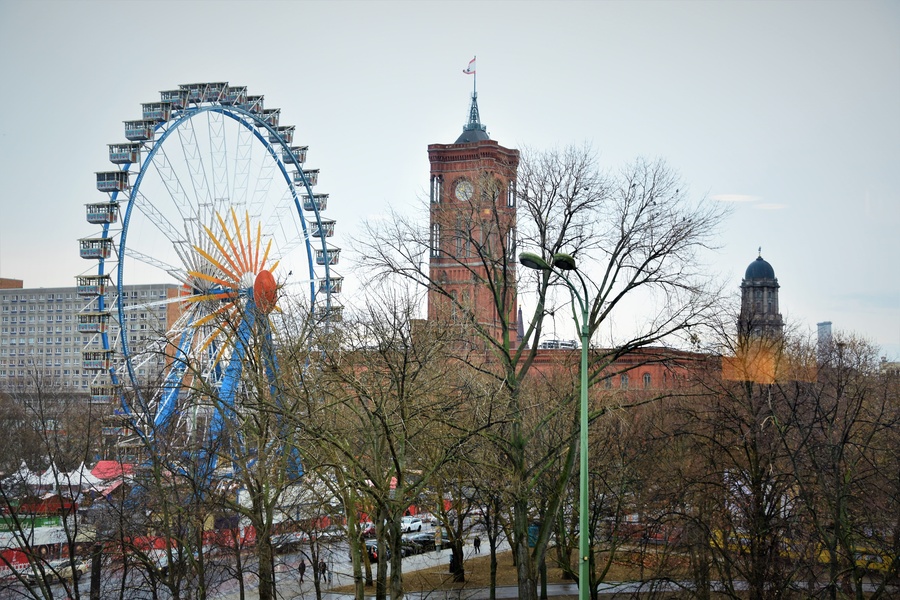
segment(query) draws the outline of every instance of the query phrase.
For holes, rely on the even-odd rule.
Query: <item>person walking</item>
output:
[[[475,536],[473,540],[474,551],[476,555],[480,553],[480,549],[481,541],[479,536]]]
[[[319,562],[318,569],[320,580],[321,582],[326,583],[328,582],[328,570],[327,565],[323,557]]]
[[[305,559],[301,558],[300,562],[298,566],[299,579],[299,583],[302,584],[304,583],[304,578],[306,567]]]

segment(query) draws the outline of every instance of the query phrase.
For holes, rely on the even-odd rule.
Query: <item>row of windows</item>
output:
[[[9,333],[14,334],[18,333],[22,334],[26,333],[26,327],[21,326],[17,329],[14,325],[13,327],[2,327],[2,333],[6,334]],[[40,333],[44,332],[44,328],[40,326],[29,326],[27,329],[27,333]],[[73,331],[73,327],[71,325],[67,325],[64,329],[67,334]],[[56,326],[55,331],[57,333],[63,333],[63,326]],[[51,326],[46,328],[46,333],[53,333],[55,329]]]
[[[63,364],[67,366],[69,365],[80,366],[80,361],[76,359],[74,362],[69,357],[63,360],[59,358],[54,359],[48,358],[46,361],[30,359],[28,360],[28,364],[32,364],[39,365],[45,362],[48,366],[52,364],[59,366]],[[16,360],[17,359],[8,359],[10,365],[19,364],[24,366],[27,362],[23,359],[18,359],[18,364]],[[6,365],[8,360],[0,357],[0,365]]]
[[[73,292],[69,292],[61,293],[33,294],[6,294],[2,295],[2,302],[55,301],[71,300],[75,297]],[[127,297],[136,298],[140,297],[142,298],[153,297],[166,298],[166,290],[153,288],[149,290],[125,290],[123,293],[123,298]]]
[[[43,337],[13,338],[4,338],[0,338],[0,345],[9,345],[14,346],[18,344],[23,346],[34,345],[43,345],[45,342]],[[76,337],[74,340],[70,337],[57,337],[55,343],[53,338],[46,338],[46,345],[57,344],[64,344],[70,345],[73,343],[84,345],[90,339],[86,336],[80,339]]]
[[[0,368],[0,377],[22,377],[34,375],[33,369],[9,369],[9,370]],[[46,375],[67,376],[71,376],[69,370],[65,369],[58,369],[54,370],[47,369],[40,371],[40,372]],[[81,375],[82,381],[78,384],[83,389],[87,389],[89,380],[89,374],[86,373]]]
[[[23,347],[19,348],[17,353],[15,349],[10,349],[4,348],[0,349],[0,356],[14,356],[18,354],[19,356],[48,355],[54,354],[58,355],[65,354],[77,354],[81,352],[83,348],[80,346],[73,348],[60,348],[58,347],[54,349],[48,348],[45,354],[44,348],[38,348],[36,353],[35,348],[29,348]]]
[[[9,312],[13,313],[22,312],[20,313],[29,312],[62,312],[65,310],[71,311],[74,307],[70,304],[53,306],[54,305],[42,305],[31,304],[19,307],[15,305],[3,305],[3,312]]]
[[[27,343],[24,338],[18,338],[19,342],[19,346],[35,346],[35,338],[28,338]],[[3,338],[0,342],[0,346],[15,346],[17,337],[10,340],[8,345],[6,342],[6,338]],[[54,343],[52,338],[47,338],[47,346]],[[44,343],[42,338],[37,338],[37,344],[39,345]],[[68,338],[66,338],[66,344],[72,345],[72,341]],[[38,348],[38,353],[43,354],[44,350],[43,348]],[[48,353],[53,348],[47,348]],[[80,340],[75,340],[75,343],[78,344]],[[60,341],[55,344],[61,344],[64,343]],[[80,342],[83,345],[87,340],[86,338],[84,342]],[[66,352],[68,352],[69,348],[66,348]],[[57,347],[57,350],[62,349]]]
[[[435,175],[431,176],[430,197],[431,203],[440,203],[444,198],[444,191],[443,187],[444,179],[442,175]],[[454,191],[461,187],[467,189],[467,192],[457,199],[467,202],[471,195],[473,188],[470,181],[464,177],[458,177],[454,181],[451,187],[451,193],[455,193],[458,197],[459,193]],[[509,182],[506,191],[506,205],[509,207],[515,207],[516,203],[516,182],[514,180]],[[504,189],[500,180],[494,179],[489,187],[493,188],[494,193],[492,201],[497,199]],[[487,196],[489,192],[486,188],[483,192],[483,200],[488,200]]]
[[[43,322],[45,321],[44,315],[38,315],[36,320],[35,315],[31,315],[27,317],[27,322]],[[11,317],[3,316],[3,322],[8,322],[15,323],[16,321],[17,317]],[[55,321],[58,322],[63,322],[63,314],[57,314]],[[24,315],[17,318],[21,324],[26,322],[26,318]],[[54,320],[52,316],[47,316],[46,321],[49,322],[53,322]],[[72,321],[72,315],[66,315],[66,321]]]
[[[644,373],[642,376],[643,389],[649,389],[652,387],[652,377],[650,373]],[[620,374],[619,387],[622,389],[629,389],[629,374]],[[613,379],[610,377],[605,380],[605,388],[610,389],[613,385]],[[667,378],[664,373],[664,385],[665,385]]]
[[[85,381],[89,381],[93,378],[94,374],[88,371],[80,372],[80,369],[40,369],[37,373],[60,376],[79,376],[82,380],[80,385],[85,386]],[[0,368],[0,377],[13,377],[17,376],[21,377],[28,376],[35,374],[35,370],[32,368],[19,369],[11,368],[10,369]],[[144,377],[148,374],[147,369],[138,369],[137,374]]]
[[[42,301],[46,300],[55,301],[69,300],[73,299],[73,293],[65,293],[65,299],[63,293],[52,293],[46,294],[6,294],[2,296],[2,301],[22,302],[38,300]]]
[[[453,257],[458,259],[471,257],[475,255],[474,245],[478,243],[472,236],[468,237],[461,235],[454,236],[455,244],[455,253]],[[442,237],[441,225],[436,223],[431,225],[430,254],[433,257],[439,257],[446,242]],[[507,256],[514,257],[516,252],[516,231],[514,227],[507,231],[506,238],[506,250]],[[484,244],[486,239],[489,235],[483,228],[481,234],[482,239],[481,243]]]

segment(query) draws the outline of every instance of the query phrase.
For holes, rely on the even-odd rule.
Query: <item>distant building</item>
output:
[[[80,287],[28,288],[5,286],[0,289],[0,390],[23,385],[40,378],[70,390],[89,393],[97,400],[110,400],[110,394],[92,390],[92,384],[108,387],[110,377],[101,374],[108,366],[115,366],[120,330],[117,319],[111,312],[97,313],[92,297],[85,297]],[[170,329],[177,314],[166,300],[177,297],[180,287],[169,283],[124,286],[123,297],[130,346],[140,348]],[[157,376],[165,363],[165,356],[161,353],[138,366],[137,378],[152,378]],[[112,352],[112,361],[99,364],[84,360],[84,352],[96,352],[102,349],[100,335],[107,333]]]
[[[579,341],[574,340],[545,339],[538,344],[538,349],[565,349],[572,350],[579,349]]]
[[[764,384],[771,384],[777,381],[814,381],[816,377],[816,365],[784,351],[784,323],[779,310],[779,285],[772,266],[759,255],[747,268],[741,284],[741,307],[738,322],[738,337],[734,356],[722,357],[722,376],[724,380],[749,381]]]
[[[485,283],[497,273],[488,273],[484,265],[486,261],[498,261],[515,256],[516,218],[516,181],[519,158],[519,150],[506,148],[490,138],[480,120],[476,95],[473,91],[468,123],[463,126],[463,133],[451,144],[431,144],[427,147],[430,166],[430,278],[441,284],[441,292],[433,288],[428,294],[428,320],[455,320],[460,309],[470,312],[477,323],[495,339],[501,338],[505,328],[514,342],[518,337],[515,286],[516,262],[514,257],[507,264],[507,275],[511,282],[503,291],[509,292],[503,316],[498,315],[490,286]]]
[[[0,278],[0,289],[21,289],[24,283],[23,280],[3,278]]]
[[[833,340],[832,327],[832,322],[828,321],[817,323],[817,356],[820,362],[824,361],[828,354]]]
[[[738,326],[738,341],[756,338],[780,339],[783,334],[784,324],[779,309],[778,293],[779,285],[772,266],[760,256],[748,266],[741,284],[741,309]]]
[[[896,377],[900,377],[900,361],[888,361],[886,357],[882,357],[880,364],[880,372],[884,375]]]

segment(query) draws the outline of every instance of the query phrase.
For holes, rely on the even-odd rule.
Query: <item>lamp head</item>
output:
[[[545,271],[551,270],[551,266],[540,256],[536,254],[527,252],[524,252],[519,255],[519,263],[525,267],[536,270]]]
[[[565,253],[558,253],[553,256],[553,266],[561,270],[568,271],[576,270],[577,267],[576,262],[574,257]]]

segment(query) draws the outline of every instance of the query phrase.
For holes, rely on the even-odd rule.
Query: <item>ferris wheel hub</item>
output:
[[[271,272],[266,269],[262,269],[256,276],[253,285],[253,289],[254,301],[257,308],[264,313],[269,313],[275,307],[277,299],[277,284]]]

